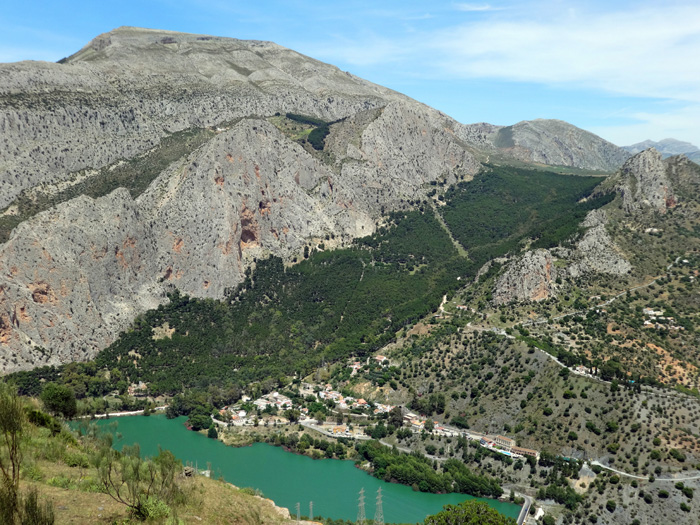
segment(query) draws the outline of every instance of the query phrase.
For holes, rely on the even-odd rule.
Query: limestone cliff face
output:
[[[154,237],[140,220],[138,208],[126,190],[121,189],[97,201],[82,196],[41,214],[17,228],[10,241],[0,247],[0,340],[3,344],[0,360],[2,369],[9,370],[82,359],[110,343],[115,333],[128,325],[136,314],[145,309],[156,307],[164,295],[148,273],[157,250]]]
[[[626,212],[630,213],[647,207],[664,214],[668,208],[676,207],[677,198],[672,188],[672,184],[666,173],[666,166],[661,154],[653,148],[640,152],[628,160],[621,169],[619,188],[623,197],[623,207]]]
[[[494,304],[504,304],[514,301],[518,302],[529,301],[539,301],[551,297],[554,293],[556,286],[555,281],[558,271],[554,266],[552,254],[548,250],[540,249],[527,252],[522,256],[508,264],[505,271],[496,283],[493,295]]]
[[[57,181],[65,188],[87,173],[108,179],[111,170],[138,157],[142,162],[177,131],[208,128],[201,145],[183,149],[164,170],[160,164],[149,187],[135,199],[124,188],[95,199],[80,196],[38,214],[17,226],[0,250],[0,372],[89,358],[109,344],[138,314],[167,300],[166,292],[173,287],[196,297],[222,298],[225,288],[235,286],[254,259],[273,254],[289,260],[300,255],[305,244],[324,241],[336,246],[372,232],[379,217],[387,211],[406,208],[409,202],[424,199],[430,181],[468,179],[480,168],[472,152],[513,147],[535,152],[546,134],[541,162],[599,168],[584,155],[555,156],[552,151],[569,151],[574,143],[608,151],[599,141],[581,141],[570,126],[531,137],[516,124],[514,133],[487,124],[465,126],[414,100],[273,43],[121,27],[98,37],[60,64],[36,62],[0,64],[0,212],[26,190],[50,196]],[[322,153],[295,142],[272,124],[275,113],[297,112],[334,122]],[[538,297],[552,293],[550,255],[536,254],[523,266],[536,268],[537,277],[521,293]]]
[[[605,227],[608,221],[608,216],[604,209],[590,211],[582,225],[586,230],[573,249],[557,248],[547,250],[541,249],[530,251],[508,263],[504,272],[497,281],[494,288],[493,299],[496,304],[505,304],[512,302],[540,301],[557,295],[557,278],[564,280],[593,274],[624,275],[631,271],[632,266],[607,232]],[[558,267],[554,264],[557,259],[560,263]]]
[[[605,227],[608,221],[608,216],[604,209],[590,211],[582,225],[586,230],[580,241],[576,244],[576,249],[567,253],[562,253],[571,263],[567,269],[568,275],[575,278],[585,274],[595,273],[613,275],[625,275],[631,271],[632,266],[607,232]]]
[[[473,175],[480,166],[451,131],[458,125],[446,116],[412,100],[275,45],[123,28],[97,39],[63,64],[16,64],[3,67],[12,74],[3,77],[5,123],[3,140],[16,146],[13,151],[3,150],[10,181],[32,172],[33,179],[6,185],[5,203],[25,186],[60,179],[80,167],[105,165],[150,147],[171,132],[193,126],[211,126],[217,130],[211,139],[164,170],[136,200],[123,188],[96,199],[81,196],[46,211],[19,225],[0,250],[0,370],[9,371],[90,358],[113,340],[138,314],[167,300],[166,291],[174,287],[191,296],[221,298],[226,288],[235,286],[254,259],[272,254],[288,259],[301,255],[304,245],[333,237],[331,243],[341,244],[372,232],[382,212],[407,207],[407,201],[423,197],[429,181]],[[345,120],[333,125],[322,155],[291,140],[264,117],[287,111]],[[32,151],[41,149],[43,157],[36,159]],[[34,87],[22,92],[24,82]]]
[[[394,100],[410,101],[407,97],[270,42],[249,41],[125,27],[100,36],[63,63],[27,62],[0,65],[0,196],[0,209],[8,205],[22,190],[42,183],[64,179],[71,173],[88,167],[99,168],[148,150],[168,134],[188,128],[214,126],[240,117],[272,115],[276,112],[296,112],[334,120],[372,107],[381,107]]]

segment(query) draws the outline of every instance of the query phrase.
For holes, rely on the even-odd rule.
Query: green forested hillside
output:
[[[453,235],[469,252],[471,259],[481,263],[518,249],[521,241],[526,238],[534,240],[532,248],[548,248],[565,241],[578,232],[582,221],[588,211],[598,208],[612,200],[614,194],[589,198],[597,185],[604,179],[599,177],[562,176],[549,172],[503,166],[492,166],[478,174],[472,181],[459,183],[448,190],[444,197],[446,205],[441,208],[441,212]]]

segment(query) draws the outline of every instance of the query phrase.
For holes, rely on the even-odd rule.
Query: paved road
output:
[[[640,480],[648,480],[650,476],[640,476],[632,474],[627,473],[616,469],[602,464],[596,460],[590,462],[591,466],[592,465],[598,466],[602,468],[616,473],[623,476]],[[656,481],[668,481],[672,482],[685,481],[696,480],[700,479],[700,474],[694,476],[671,478],[655,478]]]
[[[522,508],[517,520],[518,525],[522,525],[525,521],[528,515],[531,506],[533,502],[533,498],[526,495],[522,495],[525,500]]]

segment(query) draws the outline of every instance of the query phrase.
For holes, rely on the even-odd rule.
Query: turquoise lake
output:
[[[139,442],[142,455],[152,456],[158,454],[158,446],[171,451],[181,460],[205,470],[210,463],[213,477],[223,476],[225,480],[239,487],[252,487],[258,489],[279,506],[287,507],[294,516],[296,504],[300,503],[302,515],[309,515],[309,503],[313,500],[313,515],[354,521],[357,517],[359,491],[364,488],[366,518],[374,518],[377,490],[381,487],[385,522],[398,523],[421,523],[426,516],[437,513],[447,504],[455,504],[472,497],[461,494],[434,494],[415,492],[409,487],[379,480],[356,468],[353,462],[327,459],[317,460],[288,452],[279,447],[260,443],[248,447],[234,448],[195,432],[189,431],[184,427],[185,417],[169,420],[163,414],[148,417],[138,416],[119,417],[108,420],[99,420],[99,424],[118,423],[117,431],[123,438],[114,444],[117,448]],[[506,516],[517,518],[520,507],[511,503],[481,498]]]

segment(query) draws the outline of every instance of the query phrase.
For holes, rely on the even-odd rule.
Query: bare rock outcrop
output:
[[[635,155],[624,164],[620,172],[619,190],[622,194],[624,210],[629,213],[642,209],[649,208],[660,213],[665,213],[667,209],[675,207],[677,203],[677,198],[666,172],[666,166],[660,153],[653,147]]]
[[[555,281],[559,271],[554,264],[554,258],[549,250],[540,249],[527,252],[507,265],[506,270],[496,282],[493,294],[493,300],[495,304],[505,304],[511,302],[538,301],[546,299],[554,295],[556,287]]]
[[[605,229],[608,219],[607,213],[602,209],[590,211],[582,225],[586,230],[573,249],[566,248],[540,249],[530,251],[508,263],[504,272],[494,286],[493,299],[496,304],[506,304],[510,302],[538,301],[555,296],[558,288],[556,282],[558,277],[562,280],[593,274],[624,275],[631,271],[632,267]]]
[[[58,64],[42,62],[23,62],[0,65],[0,209],[8,205],[23,190],[42,183],[59,181],[79,170],[106,166],[124,158],[130,158],[155,146],[168,134],[193,127],[210,127],[242,117],[272,115],[277,112],[296,112],[334,120],[368,108],[381,107],[394,100],[409,101],[407,97],[270,42],[250,41],[126,27],[122,27],[98,37],[77,53]]]
[[[590,211],[582,225],[586,228],[586,231],[574,250],[570,253],[568,259],[573,262],[567,268],[569,276],[575,278],[590,273],[599,273],[613,275],[623,275],[629,273],[632,267],[608,234],[605,227],[608,217],[604,209]]]
[[[226,288],[235,286],[255,259],[274,254],[289,260],[300,255],[305,245],[332,238],[335,246],[371,233],[382,214],[425,198],[430,182],[468,180],[479,170],[474,148],[510,149],[534,152],[529,160],[606,170],[609,164],[591,162],[584,149],[596,149],[602,160],[615,157],[599,139],[564,123],[521,123],[508,129],[489,125],[463,126],[441,113],[395,92],[275,44],[125,27],[101,35],[59,64],[28,62],[0,65],[0,211],[27,189],[49,196],[49,183],[71,184],[83,169],[108,178],[110,170],[139,156],[139,163],[178,131],[207,128],[201,143],[181,148],[165,170],[161,164],[143,193],[120,189],[94,199],[82,195],[38,214],[16,227],[0,249],[0,372],[89,358],[108,345],[140,313],[167,300],[166,292],[173,287],[195,297],[222,298]],[[535,300],[553,294],[551,253],[528,255],[502,284],[516,296]],[[300,113],[334,122],[322,153],[302,146],[273,125],[273,114]],[[539,140],[546,155],[537,157]]]

